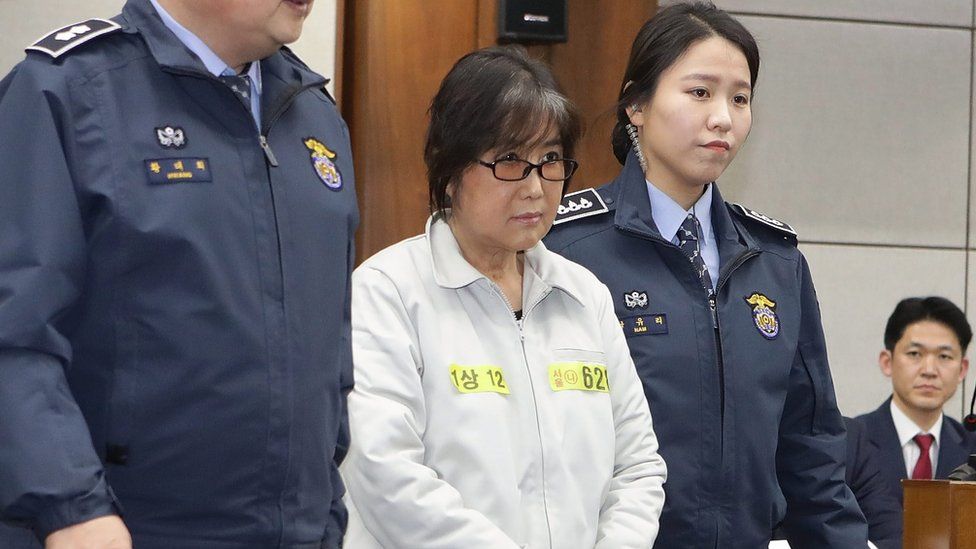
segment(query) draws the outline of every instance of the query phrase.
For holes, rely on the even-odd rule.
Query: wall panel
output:
[[[870,22],[885,22],[924,25],[934,25],[960,27],[968,27],[972,26],[973,4],[971,0],[900,0],[716,0],[716,4],[725,9],[741,14],[846,19],[858,20]]]
[[[900,299],[912,296],[942,295],[962,307],[965,302],[966,252],[938,250],[860,246],[803,244],[801,248],[808,260],[818,292],[832,373],[841,411],[846,415],[857,415],[874,409],[891,394],[890,380],[881,373],[877,365],[878,355],[883,348],[883,333],[888,317]],[[961,406],[962,390],[946,406],[946,412],[958,419]]]
[[[755,99],[752,136],[721,181],[725,195],[794,224],[806,241],[947,247],[965,247],[970,116],[971,32],[964,30],[761,17],[739,18],[758,37],[764,58]],[[938,204],[938,209],[919,209],[921,204]]]

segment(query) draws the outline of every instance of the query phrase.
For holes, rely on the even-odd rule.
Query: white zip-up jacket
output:
[[[352,309],[355,387],[348,401],[353,443],[342,467],[351,510],[345,548],[533,548],[651,548],[664,502],[665,463],[659,455],[648,406],[606,288],[587,270],[537,245],[524,253],[522,321],[517,321],[499,287],[464,260],[448,224],[435,216],[423,234],[387,248],[366,261],[353,274]]]

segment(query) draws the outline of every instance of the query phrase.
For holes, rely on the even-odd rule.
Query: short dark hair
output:
[[[616,107],[617,121],[612,133],[613,152],[622,165],[632,145],[625,128],[630,123],[626,107],[636,103],[642,104],[651,99],[656,91],[661,74],[669,68],[695,43],[715,36],[723,38],[734,44],[743,52],[750,70],[750,86],[755,89],[760,63],[759,49],[753,36],[744,26],[724,11],[706,1],[677,3],[663,8],[642,26],[634,40],[627,67],[624,74]]]
[[[456,63],[444,79],[429,108],[430,119],[424,152],[429,188],[429,199],[431,212],[443,211],[451,206],[447,191],[450,184],[459,180],[462,173],[485,152],[493,150],[521,150],[538,145],[553,130],[557,132],[565,157],[571,158],[582,132],[581,119],[575,106],[563,95],[550,70],[542,61],[531,58],[525,49],[519,46],[496,46],[475,51],[464,56]]]
[[[920,321],[929,320],[943,324],[952,330],[956,335],[964,354],[972,338],[972,329],[963,311],[957,306],[946,298],[935,296],[928,297],[913,297],[905,299],[899,302],[888,320],[884,335],[884,345],[887,350],[893,351],[897,343],[903,336],[909,326]]]

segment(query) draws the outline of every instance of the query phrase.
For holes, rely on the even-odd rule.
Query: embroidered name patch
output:
[[[451,380],[458,392],[464,394],[491,392],[508,395],[510,391],[504,377],[502,368],[490,365],[480,366],[464,366],[453,364],[449,367]]]
[[[150,184],[166,184],[212,182],[212,177],[208,158],[166,158],[164,159],[151,159],[145,160],[146,173]]]
[[[561,362],[548,365],[550,386],[553,391],[575,390],[600,392],[609,393],[609,384],[606,366],[602,364],[590,362]]]
[[[623,330],[626,337],[659,334],[668,334],[667,315],[662,313],[624,317],[619,319],[620,325]]]

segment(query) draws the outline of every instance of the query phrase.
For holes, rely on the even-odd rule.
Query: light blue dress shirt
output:
[[[689,213],[693,213],[697,218],[701,227],[702,234],[699,241],[701,256],[708,270],[712,283],[712,288],[717,288],[717,284],[720,266],[717,245],[712,226],[711,214],[712,196],[712,184],[707,185],[704,193],[690,210],[685,210],[671,198],[647,180],[648,193],[650,201],[653,220],[663,238],[678,245],[677,231]]]
[[[150,0],[166,27],[171,30],[184,45],[199,58],[210,73],[217,77],[224,75],[236,75],[236,71],[230,67],[198,37],[179,23],[155,0]],[[260,111],[262,86],[260,66],[259,60],[251,63],[247,74],[251,82],[250,105],[251,113],[260,132],[261,126],[261,115]]]

